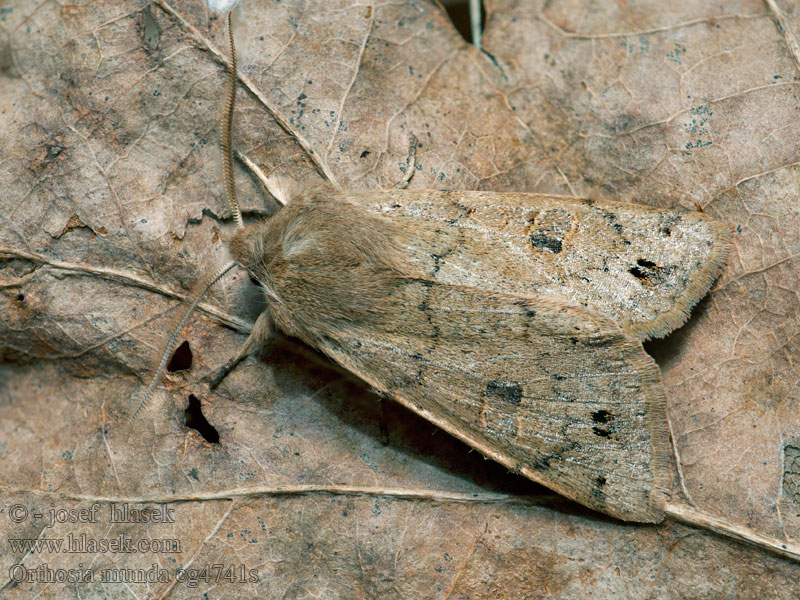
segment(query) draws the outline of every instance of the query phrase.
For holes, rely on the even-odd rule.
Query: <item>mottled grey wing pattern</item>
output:
[[[684,323],[692,306],[706,293],[724,263],[732,234],[731,228],[700,213],[654,209],[639,205],[539,194],[482,192],[391,191],[380,193],[353,193],[348,196],[364,208],[387,216],[408,231],[413,243],[411,260],[432,280],[521,295],[558,299],[588,307],[612,318],[630,333],[642,339],[662,336]]]
[[[366,324],[352,323],[327,334],[314,345],[379,390],[504,465],[590,507],[622,519],[649,522],[663,519],[666,449],[665,407],[657,367],[640,346],[607,317],[576,306],[406,278],[393,286],[381,317]]]

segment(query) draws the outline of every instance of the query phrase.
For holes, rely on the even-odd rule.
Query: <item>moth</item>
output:
[[[274,327],[310,345],[372,386],[378,393],[390,397],[509,469],[595,510],[627,521],[656,522],[663,520],[668,488],[668,441],[665,398],[658,367],[642,348],[642,340],[665,335],[685,322],[692,307],[706,294],[725,262],[733,229],[700,213],[655,209],[633,204],[543,194],[421,190],[347,191],[327,185],[275,189],[286,205],[270,219],[244,225],[232,187],[230,137],[235,91],[235,53],[231,39],[230,78],[222,145],[232,213],[239,227],[228,244],[235,260],[216,273],[205,290],[235,264],[243,266],[262,289],[268,304],[239,353],[220,370],[212,387],[254,349],[267,342]],[[142,406],[151,395],[181,326],[172,338]]]

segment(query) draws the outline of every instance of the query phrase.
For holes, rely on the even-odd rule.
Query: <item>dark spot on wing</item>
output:
[[[629,268],[629,272],[638,279],[645,280],[652,276],[652,270],[657,266],[654,262],[643,259],[638,259],[636,265]]]
[[[445,257],[453,253],[453,249],[451,248],[439,254],[433,253],[429,254],[435,263],[431,272],[431,276],[435,278],[440,269],[442,264],[446,263]]]
[[[601,211],[602,216],[607,220],[609,224],[618,234],[622,233],[623,228],[617,220],[617,216],[613,213],[606,211]]]
[[[536,316],[536,312],[530,306],[527,301],[522,300],[517,302],[516,300],[515,305],[520,307],[525,311],[525,315],[530,318]]]
[[[437,273],[440,269],[440,261],[444,260],[443,259],[442,256],[432,253],[431,254],[432,259],[433,257],[434,263],[433,274]]]
[[[661,267],[652,261],[640,258],[636,260],[636,265],[631,266],[628,270],[631,274],[645,284],[651,285],[664,283],[669,275],[675,268],[674,266],[668,267]]]
[[[560,239],[541,234],[532,234],[529,239],[533,247],[538,249],[547,250],[554,254],[560,253],[562,249],[562,242]]]
[[[593,431],[597,436],[601,437],[610,438],[611,434],[608,430],[595,426],[594,428],[593,426]]]
[[[500,380],[493,380],[487,383],[485,393],[487,397],[495,397],[516,405],[520,404],[522,396],[522,389],[519,383]]]
[[[638,279],[643,280],[647,279],[647,274],[638,267],[634,266],[629,269],[629,271],[632,275]]]
[[[539,471],[543,471],[549,468],[551,460],[559,460],[562,458],[553,454],[536,457],[533,461],[533,467]]]
[[[475,210],[475,208],[464,205],[457,201],[452,201],[450,206],[458,210],[457,214],[454,218],[444,221],[450,225],[455,225],[459,221],[470,216]]]
[[[587,345],[594,348],[601,348],[609,346],[615,343],[616,338],[611,336],[606,336],[598,338],[591,338],[586,341]]]
[[[595,423],[605,423],[609,422],[609,420],[613,419],[613,415],[605,410],[598,410],[591,415]]]
[[[394,386],[397,388],[406,388],[412,385],[413,381],[409,378],[403,375],[395,377],[394,382]]]
[[[672,235],[673,227],[677,224],[679,225],[682,221],[682,217],[678,214],[671,214],[667,213],[661,218],[660,229],[661,234],[668,237]]]
[[[595,484],[592,491],[592,495],[598,503],[603,503],[605,500],[605,493],[603,489],[607,482],[606,476],[602,475],[597,476],[595,480]]]
[[[463,217],[467,217],[471,215],[475,210],[475,208],[460,203],[458,204],[459,214],[459,218]]]

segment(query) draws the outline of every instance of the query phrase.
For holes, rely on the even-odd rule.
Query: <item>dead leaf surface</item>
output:
[[[292,342],[277,343],[262,361],[249,360],[213,395],[203,379],[232,355],[258,310],[242,272],[225,277],[181,336],[192,348],[192,368],[167,375],[150,410],[131,432],[124,422],[150,377],[175,321],[178,300],[225,258],[224,239],[231,227],[220,178],[218,132],[226,50],[223,24],[195,0],[127,1],[77,4],[10,2],[0,8],[0,357],[0,456],[2,597],[198,597],[564,598],[797,597],[800,566],[669,520],[657,528],[624,524],[582,509],[512,475],[392,403],[380,402],[358,383]],[[798,410],[800,219],[798,14],[784,2],[683,3],[488,2],[483,54],[466,44],[434,3],[247,2],[236,23],[243,88],[238,94],[236,148],[263,171],[303,180],[327,177],[344,186],[377,190],[403,178],[409,132],[422,141],[412,187],[554,192],[702,210],[739,227],[728,268],[688,325],[649,348],[662,365],[675,448],[674,499],[781,541],[800,542],[800,424]],[[171,573],[168,582],[117,584],[14,583],[9,568],[18,562],[27,567],[110,569],[163,567]],[[132,553],[16,552],[8,538],[62,539],[82,533],[91,539],[180,540],[180,548]],[[13,522],[12,506],[30,512],[101,506],[98,523]],[[258,570],[257,582],[175,579],[175,569],[217,564]],[[126,502],[131,507],[172,507],[174,524],[110,524],[107,511]],[[253,173],[239,164],[236,179],[249,216],[277,210]],[[184,411],[192,394],[221,438],[217,446],[184,426]]]

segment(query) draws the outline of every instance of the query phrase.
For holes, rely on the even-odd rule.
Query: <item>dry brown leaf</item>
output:
[[[228,276],[212,294],[181,336],[192,347],[193,367],[166,377],[151,409],[131,432],[124,422],[146,384],[171,330],[178,299],[224,258],[224,237],[230,228],[222,192],[217,128],[224,79],[224,27],[196,0],[122,1],[85,4],[6,2],[0,9],[0,376],[1,597],[149,597],[613,598],[792,598],[800,594],[798,564],[670,520],[657,527],[624,524],[580,508],[510,474],[392,403],[380,403],[362,386],[293,342],[278,343],[262,361],[246,361],[214,395],[202,379],[233,354],[255,313],[243,273]],[[688,325],[649,348],[662,365],[675,448],[673,500],[788,545],[800,538],[800,425],[798,414],[800,222],[798,13],[787,2],[687,3],[488,2],[483,54],[465,43],[439,7],[427,2],[373,3],[248,1],[236,20],[243,84],[238,97],[236,148],[260,169],[302,180],[329,177],[340,185],[373,190],[401,180],[409,132],[422,141],[413,187],[555,192],[703,210],[740,228],[728,267]],[[178,539],[181,547],[170,552],[21,553],[8,538],[67,539],[68,534],[99,538]],[[127,584],[13,583],[11,566],[20,563],[30,570],[88,567],[97,575],[109,569],[163,567],[169,582]],[[258,569],[256,583],[175,581],[175,569],[209,564]],[[174,524],[109,524],[109,505],[155,508],[168,501]],[[245,210],[251,215],[277,209],[253,172],[240,166],[237,176]],[[210,444],[182,423],[189,396],[194,394],[222,443]],[[86,508],[99,505],[98,523],[45,525],[49,509]]]

